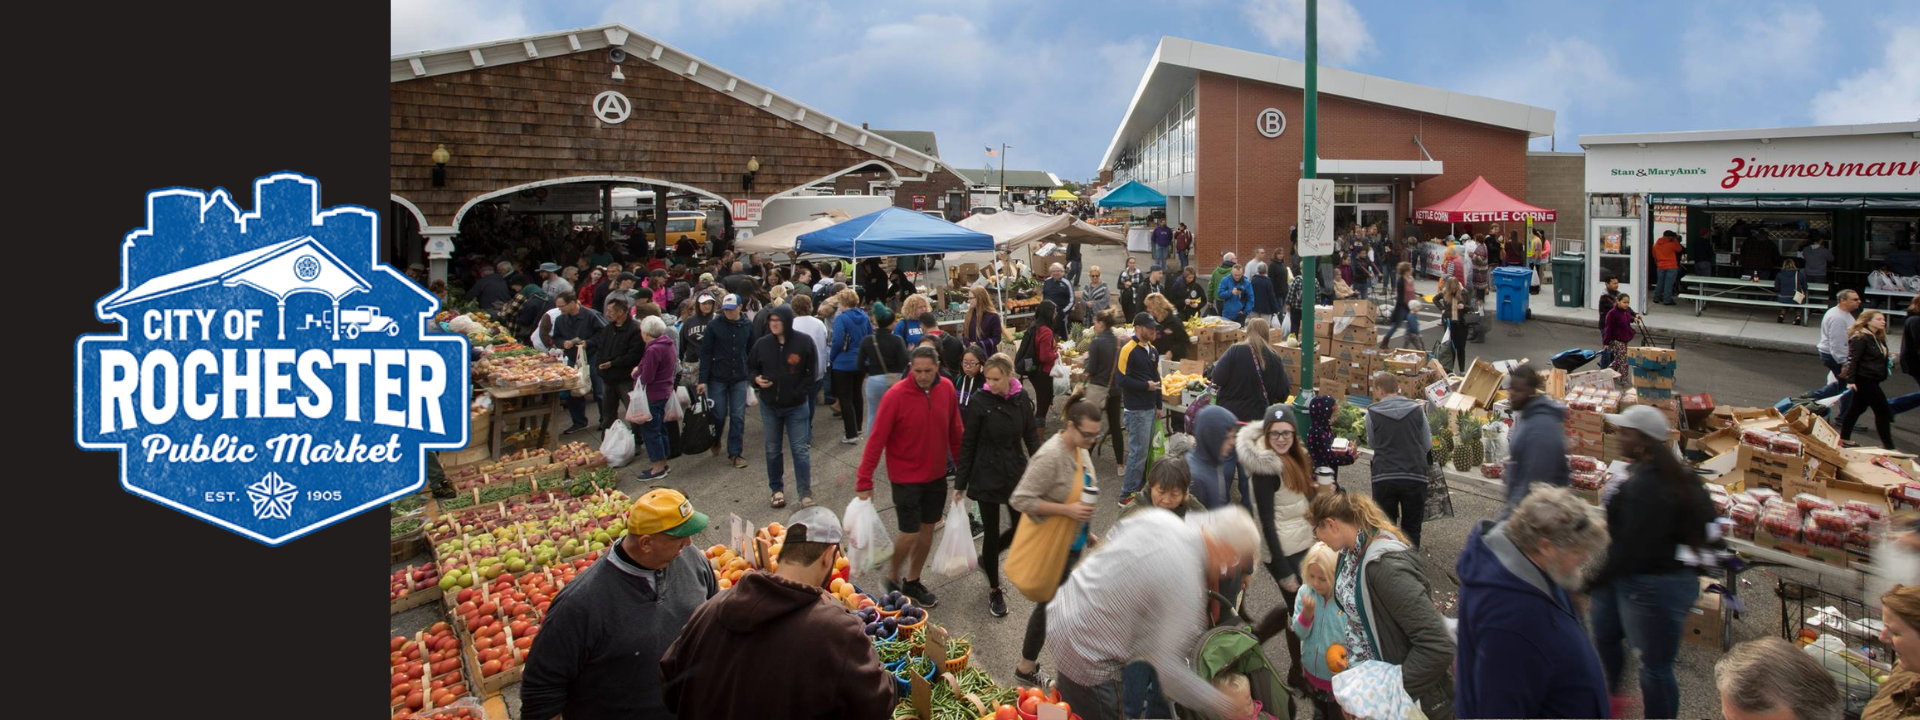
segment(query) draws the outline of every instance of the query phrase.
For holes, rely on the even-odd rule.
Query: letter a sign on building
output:
[[[168,189],[148,193],[146,225],[123,238],[121,285],[94,305],[99,320],[120,325],[119,333],[83,335],[76,344],[76,441],[84,449],[118,451],[121,484],[129,491],[268,545],[277,545],[415,491],[424,484],[429,450],[462,448],[469,438],[468,338],[456,333],[425,333],[438,308],[436,297],[379,259],[380,224],[375,212],[359,207],[322,208],[317,180],[284,172],[254,181],[253,211],[242,213],[223,190]]]
[[[1334,182],[1329,179],[1301,179],[1299,183],[1297,213],[1299,252],[1304,256],[1323,256],[1331,254],[1335,250],[1334,216]]]

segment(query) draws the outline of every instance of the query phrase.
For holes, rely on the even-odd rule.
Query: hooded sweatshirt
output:
[[[1373,482],[1389,481],[1428,482],[1427,462],[1432,442],[1425,414],[1418,403],[1402,396],[1394,395],[1372,404],[1366,411],[1365,420],[1368,441],[1375,453],[1371,465]]]
[[[683,718],[837,718],[879,720],[889,717],[896,703],[894,678],[884,671],[857,618],[843,608],[825,601],[819,589],[770,573],[751,573],[728,592],[719,595],[697,609],[659,663],[666,706]]]
[[[767,334],[756,341],[747,357],[747,371],[750,377],[764,377],[771,382],[771,387],[756,389],[761,399],[772,407],[782,409],[794,407],[808,401],[816,376],[818,355],[810,336],[792,330],[793,315],[790,307],[782,305],[771,308],[767,312],[782,319],[786,330],[782,335]]]
[[[1507,534],[1507,524],[1483,520],[1468,538],[1455,568],[1460,579],[1456,691],[1458,715],[1467,717],[1582,718],[1607,716],[1610,709],[1605,678],[1596,652],[1566,592],[1526,556]]]
[[[1228,487],[1219,467],[1225,458],[1220,449],[1235,430],[1238,422],[1233,413],[1216,405],[1210,405],[1200,410],[1193,422],[1194,449],[1188,453],[1186,459],[1191,479],[1190,493],[1208,509],[1218,508],[1229,504]]]
[[[1510,452],[1503,475],[1507,486],[1506,510],[1510,511],[1526,496],[1532,482],[1543,482],[1564,487],[1570,483],[1564,422],[1567,414],[1567,407],[1544,395],[1536,395],[1519,411],[1513,424],[1509,447]]]
[[[1345,610],[1357,613],[1378,659],[1402,667],[1404,689],[1420,704],[1430,720],[1450,720],[1454,719],[1452,669],[1456,649],[1443,618],[1433,604],[1421,557],[1396,537],[1381,534],[1367,543],[1358,571],[1362,582],[1356,584],[1356,602]],[[1340,563],[1349,562],[1343,552]]]

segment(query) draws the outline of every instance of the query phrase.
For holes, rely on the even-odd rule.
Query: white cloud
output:
[[[1747,6],[1753,12],[1730,22],[1717,22],[1709,18],[1697,18],[1683,35],[1681,41],[1681,70],[1685,88],[1696,95],[1723,96],[1762,91],[1782,81],[1808,77],[1814,69],[1826,43],[1822,37],[1825,21],[1821,11],[1812,6],[1766,5]]]
[[[781,66],[764,80],[776,89],[848,122],[869,122],[874,128],[936,131],[943,160],[957,167],[983,167],[988,161],[981,148],[1009,143],[1010,168],[1049,170],[1067,179],[1091,176],[1154,48],[1146,38],[1108,40],[1070,31],[1041,38],[1006,32],[969,14],[927,13],[842,29],[842,36],[810,37],[794,47],[813,54],[811,60]],[[779,55],[789,46],[775,45],[764,50]]]
[[[1851,77],[1841,79],[1830,88],[1817,94],[1810,103],[1810,113],[1818,124],[1847,124],[1912,121],[1920,120],[1920,56],[1913,49],[1920,46],[1920,24],[1897,28],[1890,33],[1883,52],[1880,65],[1866,69]]]
[[[1620,102],[1632,102],[1636,96],[1635,87],[1613,64],[1599,47],[1583,39],[1535,35],[1527,39],[1525,50],[1517,57],[1501,57],[1468,76],[1457,88],[1464,92],[1502,99],[1556,111],[1555,135],[1567,137],[1571,146],[1581,120],[1597,115],[1611,114]]]
[[[437,49],[524,36],[532,34],[519,0],[393,0],[390,4],[390,53],[398,54]]]
[[[607,4],[601,15],[601,22],[625,24],[635,30],[657,38],[669,38],[682,29],[710,32],[730,29],[748,20],[762,18],[782,5],[781,0],[632,0],[617,0]]]
[[[1356,8],[1347,0],[1326,0],[1318,5],[1318,47],[1320,63],[1328,65],[1348,66],[1374,50],[1374,42],[1364,20]],[[1305,0],[1246,0],[1241,7],[1242,15],[1256,35],[1279,51],[1296,55],[1296,59],[1303,59],[1306,19]]]

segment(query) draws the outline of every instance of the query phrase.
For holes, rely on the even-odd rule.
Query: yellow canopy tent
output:
[[[1058,188],[1048,195],[1048,199],[1055,200],[1073,200],[1078,199],[1078,195],[1070,191],[1063,188]]]

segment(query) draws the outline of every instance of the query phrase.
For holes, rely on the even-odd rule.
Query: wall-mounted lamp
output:
[[[742,192],[751,192],[756,175],[760,168],[760,165],[757,160],[757,155],[749,158],[746,168],[746,172],[742,177]]]
[[[451,158],[450,153],[443,144],[439,144],[432,153],[432,158],[434,165],[432,172],[432,187],[438,188],[445,186],[446,176],[446,167]]]

